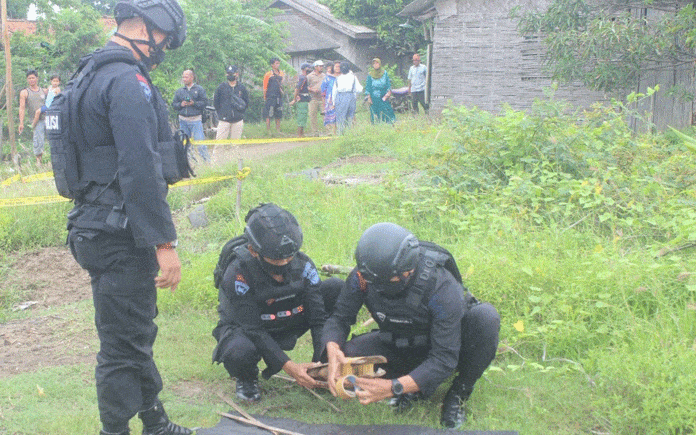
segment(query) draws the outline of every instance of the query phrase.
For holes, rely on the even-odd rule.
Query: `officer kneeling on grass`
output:
[[[335,382],[346,357],[384,355],[388,361],[385,365],[386,377],[373,379],[357,378],[356,394],[362,404],[366,404],[389,398],[398,413],[407,410],[413,401],[430,396],[456,370],[457,374],[443,401],[441,423],[448,428],[459,427],[466,418],[462,405],[472,393],[474,385],[495,357],[500,326],[499,314],[491,304],[478,302],[461,284],[461,276],[450,253],[433,243],[421,242],[409,231],[393,223],[378,223],[365,231],[358,242],[355,254],[357,266],[348,276],[345,287],[338,299],[333,313],[327,321],[322,334],[329,360],[329,385],[333,395],[337,395]],[[351,326],[364,303],[380,328],[346,341]]]
[[[258,363],[262,357],[267,366],[262,375],[267,379],[282,369],[302,386],[315,387],[318,383],[307,375],[307,369],[316,364],[293,362],[285,352],[294,348],[299,337],[310,329],[314,351],[312,361],[318,361],[321,354],[321,331],[329,311],[333,306],[343,284],[341,280],[334,278],[322,282],[312,260],[300,250],[303,239],[301,228],[293,215],[272,203],[266,203],[253,209],[246,215],[245,242],[235,248],[233,258],[224,271],[219,287],[219,323],[212,333],[219,343],[213,353],[213,362],[222,363],[231,376],[236,378],[236,396],[245,401],[259,401],[261,397],[258,381]]]

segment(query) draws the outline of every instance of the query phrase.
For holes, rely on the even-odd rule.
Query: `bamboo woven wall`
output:
[[[448,102],[459,105],[474,106],[497,113],[504,102],[519,110],[530,108],[535,98],[544,98],[544,89],[550,87],[552,82],[542,69],[543,43],[539,38],[519,36],[514,19],[510,19],[510,11],[515,6],[544,8],[551,0],[435,0],[438,13],[435,19],[432,68],[431,106],[434,111],[441,111]],[[668,66],[659,71],[645,71],[636,91],[645,93],[647,88],[660,84],[660,91],[652,98],[642,101],[637,108],[642,112],[649,112],[646,120],[654,123],[660,131],[667,126],[684,127],[693,123],[694,102],[667,94],[667,90],[676,84],[688,92],[693,93],[696,85],[693,65],[683,65],[673,68]],[[556,98],[568,100],[576,106],[587,107],[596,101],[607,101],[607,96],[602,93],[590,90],[579,84],[561,85],[555,93]],[[635,129],[644,128],[641,122],[633,121]]]
[[[482,109],[497,112],[503,103],[507,103],[516,109],[528,109],[536,98],[543,98],[543,90],[553,83],[542,71],[543,44],[539,38],[525,38],[519,35],[515,22],[509,17],[510,9],[522,2],[507,0],[459,0],[456,4],[456,14],[443,18],[441,12],[435,20],[432,79],[431,104],[434,111],[441,111],[448,102],[478,107]],[[579,105],[586,106],[604,98],[603,94],[590,91],[580,86],[564,85],[556,91],[556,97],[570,100]]]

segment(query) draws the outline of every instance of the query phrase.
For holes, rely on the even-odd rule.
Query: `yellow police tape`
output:
[[[191,143],[195,145],[233,145],[256,144],[261,144],[285,142],[299,142],[314,141],[334,139],[336,137],[330,136],[322,136],[320,137],[310,137],[288,138],[271,138],[249,139],[237,139],[215,140],[208,140],[196,141],[192,139]]]
[[[47,196],[24,197],[16,198],[0,198],[0,208],[7,207],[30,205],[46,204],[64,202],[70,201],[71,200],[58,195],[51,195]],[[211,183],[227,180],[235,178],[242,180],[248,176],[252,169],[245,167],[234,175],[210,177],[201,179],[189,179],[181,181],[170,186],[171,188]]]
[[[328,136],[320,137],[285,138],[238,139],[216,140],[207,140],[199,141],[191,140],[192,144],[199,145],[231,145],[260,144],[286,142],[301,142],[333,139],[336,137]],[[0,182],[0,186],[5,187],[18,182],[27,183],[49,179],[53,179],[53,172],[48,172],[31,175],[24,177],[18,174]],[[187,184],[180,185],[202,184],[198,181]],[[238,173],[237,178],[241,180],[247,176],[245,175],[240,177]]]
[[[16,175],[0,182],[0,186],[6,187],[18,182],[27,183],[49,179],[53,179],[53,172],[46,172],[44,173],[35,174],[23,177],[19,174]]]

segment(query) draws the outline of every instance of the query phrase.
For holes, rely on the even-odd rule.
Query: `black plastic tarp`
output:
[[[257,420],[267,425],[306,435],[425,435],[448,434],[473,435],[520,435],[515,431],[486,431],[444,430],[418,426],[406,425],[360,425],[320,424],[311,424],[284,418],[263,417],[254,415]],[[223,417],[220,422],[213,428],[197,429],[196,435],[270,435],[269,431],[251,426]],[[233,415],[238,415],[233,411],[229,411]]]

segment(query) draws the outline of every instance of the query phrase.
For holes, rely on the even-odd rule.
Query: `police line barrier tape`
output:
[[[320,137],[311,137],[289,138],[278,138],[244,139],[211,140],[194,141],[192,138],[191,143],[194,145],[233,145],[256,144],[266,144],[284,142],[302,142],[335,139],[333,136],[322,136]]]
[[[16,198],[0,198],[0,208],[18,206],[57,203],[70,201],[70,200],[59,195],[51,195],[47,196],[24,197]],[[250,173],[250,168],[246,167],[234,175],[210,177],[201,179],[190,179],[181,181],[170,186],[171,188],[180,187],[217,182],[236,178],[242,180]]]
[[[53,172],[46,172],[44,173],[34,174],[23,177],[19,174],[16,175],[0,182],[0,186],[6,187],[18,182],[27,183],[44,180],[53,179]]]
[[[299,142],[325,140],[333,139],[336,137],[328,136],[323,136],[321,137],[284,138],[246,139],[210,140],[196,141],[192,139],[191,143],[195,145],[233,145],[256,144],[266,144],[284,142]],[[46,172],[23,177],[18,174],[0,182],[0,186],[5,187],[17,182],[27,183],[37,181],[45,180],[53,178],[53,172]]]
[[[12,198],[4,198],[0,199],[0,208],[16,206],[33,205],[66,202],[70,200],[58,195],[52,195],[50,196],[38,196],[34,197]]]

